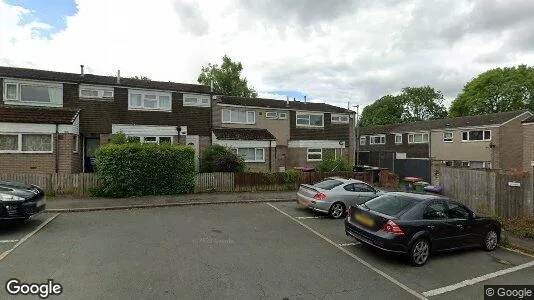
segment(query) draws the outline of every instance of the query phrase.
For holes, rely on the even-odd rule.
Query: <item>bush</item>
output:
[[[200,159],[200,172],[216,172],[218,170],[224,170],[231,169],[236,171],[227,171],[230,172],[242,172],[245,168],[244,160],[233,153],[229,148],[219,145],[214,144],[207,147],[203,152]],[[215,159],[220,157],[217,162],[217,170],[215,168]],[[224,171],[218,171],[219,173]],[[235,164],[239,164],[236,166]]]
[[[227,154],[216,156],[213,161],[212,166],[213,172],[243,172],[245,166],[242,158],[238,157],[234,153]]]
[[[316,167],[317,171],[322,172],[349,172],[353,171],[353,168],[349,162],[343,157],[338,157],[336,160],[334,153],[325,152],[323,155],[323,159]]]
[[[299,182],[300,174],[301,173],[297,170],[291,169],[284,171],[284,183],[289,184],[294,184]]]
[[[108,144],[96,150],[96,164],[95,168],[100,185],[95,192],[96,195],[107,197],[118,197],[152,195],[169,195],[187,193],[194,187],[195,179],[194,151],[191,147],[177,146],[169,144],[162,145],[135,143],[126,143],[124,144]]]
[[[534,217],[530,216],[521,216],[523,217],[509,218],[499,218],[500,223],[501,222],[503,229],[518,237],[523,238],[534,238]]]
[[[128,141],[128,139],[125,134],[121,131],[117,132],[119,133],[114,134],[110,140],[110,143],[113,144],[126,144]]]
[[[276,183],[277,177],[276,173],[266,172],[260,172],[261,176],[262,174],[262,179],[263,183],[268,185]]]

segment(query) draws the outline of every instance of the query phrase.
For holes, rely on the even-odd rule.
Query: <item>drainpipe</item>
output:
[[[269,172],[272,172],[272,165],[271,156],[272,146],[272,142],[273,141],[269,140]]]
[[[55,145],[55,173],[58,173],[59,165],[59,124],[55,123],[56,128]]]

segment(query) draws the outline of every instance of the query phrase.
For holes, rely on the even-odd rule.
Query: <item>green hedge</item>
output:
[[[125,144],[109,144],[99,148],[96,153],[96,171],[100,186],[95,190],[96,196],[113,197],[120,197],[150,195],[170,195],[190,192],[194,188],[195,180],[195,168],[194,164],[195,154],[194,149],[188,146],[179,146],[168,144],[157,145],[153,144],[129,143]]]

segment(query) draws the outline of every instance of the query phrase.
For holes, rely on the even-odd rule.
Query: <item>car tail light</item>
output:
[[[316,194],[315,194],[313,198],[316,199],[321,200],[326,198],[327,197],[324,193],[320,193],[320,192]]]
[[[387,220],[389,221],[381,228],[381,232],[382,231],[395,234],[396,235],[404,235],[404,233],[400,227],[395,223],[391,220]]]
[[[352,208],[353,210],[352,206],[349,206],[348,211],[346,216],[347,220],[351,218],[350,217],[352,216]]]

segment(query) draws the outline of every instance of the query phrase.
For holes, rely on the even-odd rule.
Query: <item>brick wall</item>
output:
[[[522,125],[523,137],[523,162],[522,166],[524,170],[528,170],[529,171],[534,169],[531,165],[531,161],[534,161],[534,123],[527,123]]]

